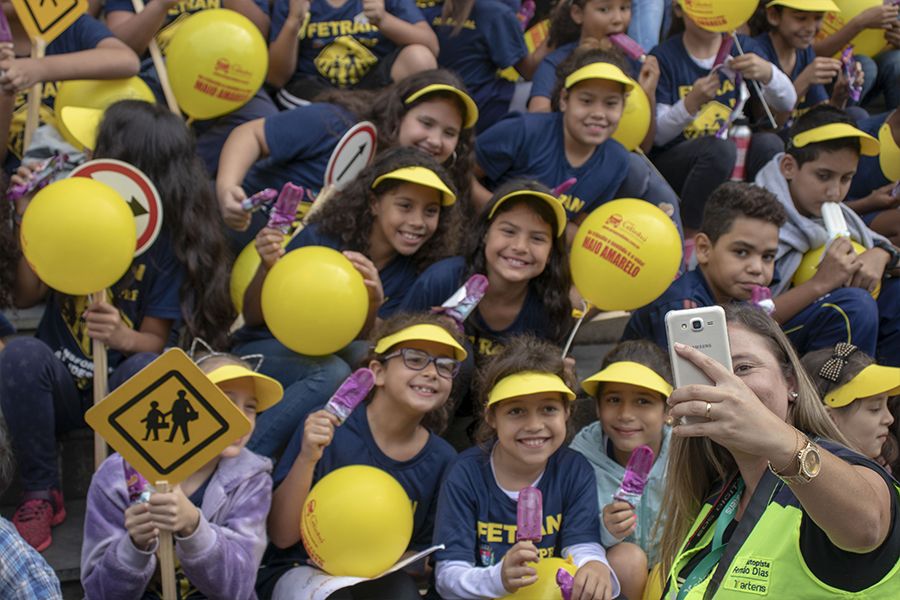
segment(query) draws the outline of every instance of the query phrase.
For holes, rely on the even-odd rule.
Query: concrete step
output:
[[[62,524],[52,530],[53,543],[42,555],[56,572],[61,582],[79,582],[81,546],[83,535],[85,506],[87,502],[83,499],[73,500],[65,499],[67,518]],[[0,512],[6,519],[11,519],[17,505],[13,504],[0,507]]]

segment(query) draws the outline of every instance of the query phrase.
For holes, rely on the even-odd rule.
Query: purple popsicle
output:
[[[574,577],[569,572],[562,568],[557,570],[556,581],[560,589],[563,599],[564,600],[571,600],[574,584]]]
[[[146,479],[127,462],[123,460],[123,470],[130,504],[135,504],[141,502],[147,502],[152,489]]]
[[[517,520],[516,541],[528,540],[537,543],[542,539],[542,529],[541,524],[543,519],[542,502],[542,495],[539,489],[532,486],[528,486],[520,490],[517,503]]]
[[[341,385],[331,397],[325,407],[326,411],[337,416],[342,425],[352,412],[366,397],[374,385],[374,374],[369,368],[362,368],[353,372]]]
[[[624,53],[632,59],[643,63],[646,59],[647,52],[635,41],[627,35],[623,33],[619,33],[608,36],[609,40]]]
[[[284,183],[284,185],[275,203],[267,226],[271,228],[278,229],[287,235],[296,217],[297,207],[304,196],[305,189],[290,182]]]
[[[642,445],[633,450],[626,467],[624,478],[614,495],[614,499],[627,502],[634,507],[638,505],[654,462],[654,454],[650,446]]]
[[[266,204],[271,202],[276,199],[278,195],[278,191],[272,188],[266,188],[243,200],[241,204],[242,208],[245,212],[254,212],[262,208]]]

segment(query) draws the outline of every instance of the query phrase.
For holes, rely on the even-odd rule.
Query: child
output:
[[[700,225],[704,205],[714,189],[731,177],[736,161],[736,144],[715,136],[745,94],[742,86],[736,86],[735,81],[720,70],[712,71],[716,57],[724,41],[722,34],[703,29],[684,13],[679,2],[673,5],[675,20],[670,37],[650,52],[659,60],[661,76],[656,89],[656,122],[655,147],[650,157],[682,200],[681,210],[686,236],[693,236]],[[788,110],[793,107],[796,97],[789,79],[771,64],[752,52],[739,56],[733,48],[727,67],[745,79],[758,81],[762,87],[764,98],[774,110]],[[756,133],[751,142],[746,164],[749,179],[784,145],[775,134]]]
[[[671,310],[750,301],[753,287],[770,285],[774,276],[774,265],[778,247],[778,231],[787,219],[785,210],[770,192],[747,183],[728,182],[714,191],[706,204],[700,230],[695,237],[696,268],[680,276],[657,300],[633,312],[623,334],[624,340],[647,339],[655,342],[662,348],[668,348],[664,320],[666,313]]]
[[[236,440],[212,460],[167,493],[153,492],[147,501],[134,502],[129,498],[122,456],[114,454],[107,458],[93,477],[88,493],[81,567],[81,579],[87,598],[161,598],[155,553],[161,531],[172,532],[177,560],[176,578],[181,588],[181,597],[194,596],[245,599],[254,598],[253,582],[265,545],[265,521],[271,502],[271,462],[245,449],[249,434]],[[232,355],[215,353],[200,358],[197,363],[207,375],[235,404],[253,425],[257,415],[277,403],[282,397],[282,388],[277,382],[254,371],[244,360]]]
[[[435,35],[412,0],[389,0],[385,2],[364,2],[360,0],[340,0],[333,2],[326,0],[277,0],[273,5],[270,35],[268,83],[279,90],[277,101],[286,109],[302,105],[316,97],[320,92],[335,88],[378,89],[418,72],[435,68],[438,45]]]
[[[447,546],[436,553],[435,575],[437,592],[445,599],[501,598],[536,582],[536,570],[529,564],[548,557],[572,557],[577,568],[573,597],[599,599],[619,596],[619,583],[609,566],[600,539],[596,489],[587,459],[565,446],[570,403],[576,397],[564,380],[566,373],[558,347],[529,336],[516,337],[484,368],[481,389],[485,418],[479,434],[481,444],[462,453],[448,472],[441,489],[434,538],[435,543]],[[528,486],[537,487],[543,496],[542,539],[534,541],[515,541],[519,491]]]
[[[267,358],[264,370],[288,387],[285,402],[262,420],[250,448],[271,457],[282,447],[311,410],[323,406],[330,395],[350,372],[347,363],[337,357],[306,357],[289,350],[274,338],[265,326],[260,304],[262,285],[268,272],[285,252],[310,245],[323,245],[343,252],[363,276],[369,291],[369,314],[365,332],[380,318],[388,317],[399,309],[405,294],[421,270],[444,255],[451,243],[447,233],[453,230],[455,194],[444,170],[428,156],[412,148],[398,148],[382,154],[349,185],[311,219],[311,223],[283,248],[283,234],[276,229],[264,228],[257,236],[256,246],[262,262],[246,292],[243,309],[247,326],[234,335],[241,353],[263,353]]]
[[[623,594],[628,598],[641,598],[648,575],[648,569],[658,562],[659,533],[655,528],[664,486],[670,428],[666,426],[666,400],[672,389],[668,357],[653,342],[641,340],[620,343],[603,358],[602,369],[582,382],[582,388],[597,400],[597,421],[581,430],[569,446],[587,457],[594,470],[601,515],[601,541],[607,549],[609,563],[621,583]],[[648,446],[652,449],[655,460],[638,507],[613,497],[622,482],[629,459],[633,451],[640,446]]]
[[[889,398],[900,393],[900,369],[877,365],[873,359],[851,344],[840,343],[832,348],[824,348],[808,354],[802,358],[803,365],[813,381],[829,415],[843,435],[852,443],[853,447],[866,457],[884,464],[883,450],[891,433],[890,428],[894,420],[888,405]]]
[[[885,238],[870,230],[850,208],[840,206],[852,239],[863,246],[864,251],[857,256],[848,239],[837,239],[830,243],[814,276],[805,282],[787,289],[805,253],[825,246],[830,240],[822,220],[822,205],[826,202],[841,202],[846,196],[861,155],[877,156],[879,149],[878,141],[852,126],[844,113],[831,107],[817,107],[799,118],[791,129],[787,152],[776,156],[757,176],[756,183],[771,191],[785,208],[789,219],[779,232],[779,249],[775,264],[781,280],[772,286],[775,304],[775,317],[801,353],[852,341],[881,364],[900,367],[900,279],[882,277],[896,271],[900,253]],[[881,283],[877,301],[869,294]]]
[[[466,353],[456,335],[436,317],[425,315],[401,315],[387,320],[376,330],[374,347],[366,364],[375,374],[375,387],[364,403],[357,407],[342,426],[334,415],[324,410],[309,415],[303,428],[297,429],[275,470],[275,489],[269,523],[270,546],[259,576],[258,593],[264,599],[309,598],[311,593],[301,583],[312,567],[297,567],[308,559],[300,539],[300,510],[310,489],[323,477],[332,471],[348,465],[370,465],[386,471],[402,485],[414,506],[413,531],[409,553],[425,549],[430,545],[439,483],[456,452],[438,435],[446,423],[448,399],[453,380]],[[349,596],[332,596],[353,599],[384,598],[403,600],[420,598],[416,584],[406,572],[400,571],[383,578],[353,586]]]
[[[577,180],[560,198],[568,216],[567,239],[572,240],[579,223],[597,206],[612,199],[627,175],[629,154],[621,144],[611,138],[622,116],[626,96],[634,84],[619,67],[608,62],[597,62],[595,57],[587,52],[582,61],[574,61],[570,71],[564,74],[559,113],[539,113],[513,114],[490,128],[478,138],[476,176],[485,180],[486,188],[476,182],[473,187],[473,199],[477,207],[483,208],[491,198],[490,189],[510,179],[528,177],[552,189],[572,178]]]
[[[222,151],[221,165],[216,184],[221,210],[228,226],[237,230],[247,229],[252,218],[239,205],[249,195],[268,187],[279,189],[288,181],[316,192],[321,188],[329,159],[342,136],[358,121],[370,119],[376,126],[379,150],[384,150],[398,146],[413,146],[432,156],[450,172],[460,197],[467,206],[474,140],[472,127],[478,120],[478,109],[457,77],[446,70],[431,70],[414,75],[381,91],[377,96],[364,92],[329,93],[318,102],[241,125],[230,135]],[[251,240],[265,223],[264,213],[260,211],[246,237]]]

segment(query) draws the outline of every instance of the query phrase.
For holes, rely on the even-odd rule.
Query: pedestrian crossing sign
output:
[[[224,449],[250,432],[251,422],[220,389],[210,381],[182,350],[176,348],[168,351],[119,387],[86,413],[85,420],[109,445],[150,482],[165,481],[171,486],[180,482],[214,458]]]
[[[42,39],[47,45],[55,39],[88,10],[88,0],[11,0],[19,20],[31,39]]]

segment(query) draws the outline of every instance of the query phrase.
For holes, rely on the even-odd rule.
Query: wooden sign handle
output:
[[[94,368],[93,381],[93,404],[96,405],[105,398],[108,392],[108,370],[107,349],[104,343],[97,340],[92,340],[92,356]],[[98,469],[107,456],[107,448],[105,440],[95,431],[94,438],[94,461],[95,471]],[[105,301],[106,291],[104,290],[93,294],[90,298],[91,302]]]
[[[173,534],[169,531],[160,531],[157,554],[160,572],[162,587],[162,600],[177,600],[176,591]],[[167,481],[157,481],[154,486],[157,492],[163,493],[167,493],[171,490]]]
[[[23,154],[26,152],[30,145],[34,133],[39,124],[40,107],[42,100],[42,90],[43,86],[42,82],[37,82],[27,91],[27,109],[22,150]],[[32,45],[31,50],[31,58],[36,59],[43,58],[45,54],[46,44],[41,38],[35,38],[31,40]]]
[[[182,114],[169,81],[166,65],[154,36],[150,41],[148,46],[148,50],[157,73],[161,87],[169,109],[181,118]],[[131,0],[136,14],[141,13],[145,7],[143,0]]]

